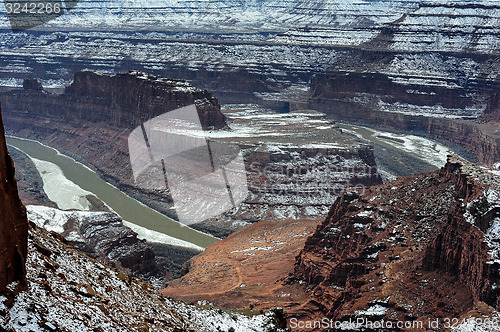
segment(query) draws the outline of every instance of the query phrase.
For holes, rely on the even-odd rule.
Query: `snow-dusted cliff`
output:
[[[211,308],[183,304],[160,296],[150,285],[138,281],[121,272],[110,268],[90,258],[62,242],[61,236],[34,226],[30,230],[28,244],[27,273],[28,289],[18,294],[12,303],[7,303],[5,296],[0,296],[0,329],[12,331],[151,331],[208,331],[227,330],[247,332],[254,331],[282,331],[273,313],[250,317]]]
[[[77,3],[75,8],[49,23],[44,24],[45,27],[90,28],[110,28],[121,30],[150,29],[154,26],[155,30],[174,29],[225,31],[271,30],[310,25],[369,25],[375,23],[386,23],[396,19],[409,9],[416,8],[418,1],[413,0],[379,1],[332,0],[322,1],[287,0],[283,1],[273,0],[262,1],[256,0],[245,1],[223,0],[214,1],[198,0],[193,1],[185,0],[178,1],[172,0],[129,0],[125,1],[109,0],[94,1],[82,0]]]

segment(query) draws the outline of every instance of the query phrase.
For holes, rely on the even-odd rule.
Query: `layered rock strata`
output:
[[[350,49],[339,55],[330,68],[312,79],[309,97],[305,102],[308,107],[325,112],[335,119],[406,131],[410,130],[439,139],[447,140],[464,148],[474,155],[480,162],[490,164],[500,159],[500,141],[496,131],[485,130],[481,127],[484,122],[497,119],[494,111],[497,107],[499,83],[498,75],[499,57],[498,5],[481,3],[421,3],[417,9],[386,25],[376,37],[366,42],[358,49]],[[479,121],[472,121],[484,114]]]
[[[275,220],[279,219],[324,218],[331,203],[346,187],[367,186],[381,182],[371,148],[341,133],[339,129],[321,114],[305,111],[281,114],[250,105],[239,105],[244,109],[220,111],[216,100],[206,92],[187,86],[185,82],[159,79],[145,74],[133,73],[108,76],[85,72],[76,74],[73,84],[61,95],[29,91],[11,91],[3,94],[10,103],[6,114],[9,132],[14,135],[39,140],[66,153],[96,170],[101,177],[129,194],[161,212],[175,218],[169,191],[164,189],[151,189],[139,188],[134,181],[129,158],[127,140],[133,126],[163,110],[194,101],[205,129],[206,139],[235,144],[241,147],[250,184],[251,194],[245,202],[223,217],[213,221],[217,225],[201,228],[222,237],[247,223],[264,219]],[[314,179],[322,171],[326,172],[324,176]],[[228,227],[221,225],[220,220],[227,221]],[[225,232],[219,233],[219,227],[225,228]],[[316,199],[323,194],[321,201]]]
[[[140,72],[131,72],[122,74],[108,75],[85,71],[75,73],[72,84],[67,87],[64,94],[52,94],[32,87],[37,85],[29,80],[25,80],[24,91],[12,91],[1,95],[4,105],[4,113],[30,114],[32,116],[43,116],[51,118],[63,117],[69,120],[80,120],[89,121],[94,123],[103,122],[113,126],[124,128],[134,128],[154,117],[184,106],[195,104],[203,127],[217,129],[225,127],[225,120],[216,99],[206,91],[195,88],[183,80],[163,79]]]
[[[196,105],[201,124],[206,129],[226,128],[225,118],[216,99],[208,92],[193,87],[184,81],[162,79],[139,72],[131,72],[126,74],[108,75],[86,72],[80,72],[75,75],[74,82],[68,88],[68,93],[55,94],[29,89],[5,92],[0,96],[5,104],[6,127],[11,135],[39,140],[58,149],[93,168],[101,177],[129,194],[162,212],[172,216],[170,195],[164,191],[151,191],[136,187],[133,179],[129,156],[127,139],[130,132],[146,120],[160,114],[188,105]]]

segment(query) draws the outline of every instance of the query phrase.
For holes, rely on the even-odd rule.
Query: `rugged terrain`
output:
[[[308,294],[300,287],[284,285],[283,281],[289,274],[293,273],[295,258],[303,247],[306,240],[314,231],[321,221],[284,220],[272,222],[263,221],[252,225],[231,235],[227,238],[208,247],[204,252],[185,263],[185,275],[179,279],[170,282],[168,287],[160,292],[164,295],[188,302],[198,302],[209,303],[226,308],[257,312],[277,306],[292,308],[297,304],[306,302]]]
[[[273,313],[250,317],[217,309],[184,304],[161,297],[151,285],[143,283],[88,257],[74,248],[55,232],[48,232],[31,224],[29,234],[29,248],[26,267],[27,273],[27,290],[18,294],[13,302],[7,303],[5,297],[1,297],[0,312],[0,325],[2,329],[21,331],[27,330],[34,331],[58,330],[63,331],[105,331],[109,330],[120,331],[212,331],[233,329],[235,331],[280,331],[278,321]]]
[[[357,49],[350,50],[336,60],[329,70],[315,76],[312,80],[307,103],[309,107],[324,111],[335,119],[406,131],[411,131],[450,141],[467,149],[481,162],[492,164],[500,158],[499,133],[484,123],[496,118],[499,84],[498,70],[499,66],[499,46],[498,15],[500,7],[494,4],[466,3],[421,3],[418,9],[385,26],[377,37],[363,44],[361,51]],[[479,117],[477,121],[472,120],[466,121],[453,119],[475,119]]]
[[[320,320],[325,316],[333,322],[365,321],[410,321],[428,328],[428,322],[438,319],[443,325],[446,319],[460,318],[459,331],[467,324],[472,327],[480,319],[498,317],[498,227],[500,220],[499,171],[475,165],[457,157],[450,156],[447,164],[441,170],[398,179],[386,184],[372,187],[362,192],[354,190],[348,191],[333,204],[327,217],[310,235],[312,224],[293,222],[275,224],[261,223],[253,225],[210,247],[202,254],[192,260],[187,274],[163,291],[171,296],[193,300],[201,299],[233,308],[265,308],[278,304],[286,308],[291,322]],[[203,292],[204,285],[212,281],[217,285],[212,292]],[[217,281],[224,274],[233,276],[224,282]],[[293,269],[291,257],[297,255]],[[301,229],[296,234],[292,229]],[[271,260],[276,255],[280,258]]]
[[[208,92],[193,87],[184,81],[161,79],[138,72],[131,72],[127,74],[109,75],[82,72],[76,74],[74,81],[63,94],[52,94],[40,89],[39,85],[26,79],[23,90],[12,90],[1,94],[8,132],[14,136],[35,139],[66,153],[94,169],[101,177],[135,198],[169,216],[176,217],[168,190],[144,187],[134,181],[129,155],[127,140],[131,132],[144,121],[178,107],[195,104],[207,139],[218,142],[236,144],[241,147],[247,172],[250,180],[249,187],[251,193],[244,202],[228,214],[197,227],[222,237],[247,223],[261,220],[298,219],[302,218],[315,219],[325,216],[331,201],[347,187],[365,187],[382,181],[377,169],[372,148],[344,134],[332,123],[318,112],[302,111],[286,114],[280,114],[252,105],[229,105],[222,113],[216,99]],[[317,193],[324,193],[323,201],[317,201]],[[168,132],[168,128],[161,129]]]
[[[498,133],[482,126],[493,118],[489,115],[498,93],[499,1],[436,2],[428,1],[328,1],[319,3],[295,0],[282,2],[270,1],[253,1],[242,4],[228,1],[176,3],[173,7],[169,4],[104,1],[97,2],[99,10],[83,2],[51,24],[17,34],[6,32],[0,38],[8,46],[0,51],[0,79],[3,87],[21,87],[24,78],[38,77],[45,87],[58,90],[71,82],[74,73],[80,70],[97,70],[109,73],[131,70],[141,70],[160,76],[187,79],[195,85],[210,90],[223,103],[257,103],[283,111],[310,108],[328,113],[332,118],[399,130],[412,130],[417,133],[449,141],[470,151],[479,162],[492,163],[499,157]],[[158,31],[156,27],[175,24],[175,31]],[[484,114],[479,121],[457,121],[452,119],[476,119]]]
[[[28,219],[38,226],[50,231],[57,232],[73,244],[75,248],[109,266],[114,267],[121,271],[142,281],[147,282],[159,287],[165,282],[167,272],[156,263],[154,250],[146,241],[138,239],[136,233],[124,225],[120,217],[113,212],[63,211],[48,207],[31,205],[27,207]]]
[[[25,208],[20,201],[17,192],[14,165],[8,153],[0,119],[0,176],[1,180],[0,189],[4,198],[0,207],[2,234],[0,245],[4,253],[0,262],[0,329],[18,331],[97,331],[113,330],[118,331],[181,331],[215,331],[220,329],[238,331],[283,331],[283,313],[279,310],[263,315],[257,315],[250,317],[214,309],[190,306],[161,297],[151,285],[140,282],[124,273],[109,267],[89,257],[77,250],[59,234],[42,229],[32,223],[28,224]],[[81,230],[95,232],[97,228],[82,224]],[[55,219],[50,217],[45,221],[54,223]],[[107,243],[100,243],[105,248]]]
[[[408,316],[420,320],[457,316],[466,312],[479,302],[483,302],[498,310],[496,287],[498,275],[496,269],[498,213],[498,173],[470,164],[453,156],[441,171],[399,179],[386,185],[375,187],[362,196],[355,192],[348,193],[334,204],[326,220],[307,241],[305,247],[297,258],[293,280],[301,280],[309,286],[316,298],[298,312],[305,317],[323,314],[338,320],[343,320],[373,306],[381,307],[380,317],[403,320]]]
[[[334,1],[330,0],[319,3],[313,3],[301,0],[269,1],[257,1],[253,0],[242,3],[229,0],[219,0],[208,3],[201,1],[131,1],[101,0],[91,4],[85,2],[65,1],[65,8],[72,8],[66,14],[50,22],[41,28],[46,29],[68,28],[73,29],[77,27],[82,30],[101,28],[114,29],[125,31],[141,31],[157,25],[160,30],[168,30],[213,31],[217,32],[238,31],[246,32],[259,30],[282,30],[295,25],[306,26],[311,24],[328,25],[358,25],[391,21],[406,10],[417,7],[417,2],[413,0],[381,1],[356,1],[348,0]],[[5,14],[2,15],[1,27],[10,28]]]
[[[1,96],[6,126],[10,134],[21,137],[36,139],[55,147],[83,162],[98,172],[101,177],[138,199],[144,201],[160,211],[172,215],[168,210],[171,205],[171,199],[165,193],[149,191],[135,187],[128,152],[127,138],[130,132],[144,121],[173,109],[192,104],[196,105],[203,126],[216,128],[225,127],[225,120],[216,99],[207,92],[193,87],[184,81],[160,79],[141,73],[134,72],[115,76],[103,76],[83,71],[75,76],[75,81],[64,94],[59,95],[27,88],[21,91],[6,92]],[[132,95],[128,91],[136,91]],[[88,82],[94,82],[94,87]]]

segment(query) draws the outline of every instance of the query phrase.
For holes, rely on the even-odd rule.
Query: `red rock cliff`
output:
[[[486,108],[482,117],[487,121],[491,120],[493,121],[500,122],[500,91],[491,96],[489,100]]]
[[[326,219],[308,240],[296,261],[294,274],[292,280],[300,280],[310,291],[311,301],[291,314],[300,317],[330,317],[335,320],[364,317],[368,319],[417,320],[442,319],[459,316],[470,311],[479,302],[485,303],[498,310],[500,306],[498,287],[500,266],[498,241],[500,236],[496,230],[500,223],[499,178],[491,172],[451,156],[446,166],[439,171],[403,178],[387,184],[371,188],[362,195],[358,192],[349,192],[335,202]]]
[[[1,94],[5,114],[22,115],[25,119],[45,117],[49,120],[54,119],[83,120],[95,123],[100,122],[120,128],[134,128],[146,121],[156,116],[181,107],[196,104],[202,127],[219,129],[226,126],[225,118],[215,97],[207,91],[196,88],[185,81],[172,79],[163,79],[140,72],[134,72],[112,75],[107,75],[90,72],[76,72],[73,83],[67,88],[65,94],[58,95],[31,88],[38,85],[30,80],[25,80],[25,89],[10,91]]]
[[[115,120],[117,116],[121,119],[120,123],[129,121],[136,126],[156,116],[177,108],[192,104],[196,104],[202,125],[207,128],[212,127],[217,129],[225,126],[225,117],[221,112],[217,99],[205,90],[198,89],[183,80],[163,79],[140,72],[134,72],[112,75],[105,75],[92,72],[77,72],[71,85],[66,88],[66,94],[76,96],[87,97],[108,102],[112,110],[117,110],[117,114],[113,116],[111,120]],[[126,117],[120,113],[128,113]]]
[[[17,184],[14,176],[15,172],[13,162],[7,150],[3,125],[3,122],[0,115],[0,194],[2,198],[0,202],[0,294],[8,292],[7,286],[14,282],[19,282],[19,289],[23,288],[26,282],[25,277],[25,264],[27,253],[27,247],[28,225],[25,209],[19,198],[17,190]]]

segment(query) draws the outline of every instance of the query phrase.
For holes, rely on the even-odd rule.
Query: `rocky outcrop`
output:
[[[250,193],[246,200],[238,207],[237,219],[248,221],[295,219],[315,219],[327,214],[331,202],[347,188],[366,188],[383,182],[376,165],[372,146],[361,146],[349,148],[317,147],[291,147],[284,145],[266,149],[262,147],[245,150],[245,158],[248,166],[249,189]]]
[[[25,90],[29,90],[42,91],[43,89],[43,87],[41,83],[36,79],[32,79],[24,79],[23,82],[23,87]]]
[[[495,93],[491,96],[489,100],[486,108],[482,117],[483,119],[487,121],[491,121],[500,122],[500,91],[496,93]]]
[[[123,225],[122,219],[114,213],[110,212],[64,211],[48,207],[27,205],[29,220],[41,227],[61,233],[67,240],[73,243],[76,248],[109,266],[114,267],[127,274],[135,277],[145,282],[149,282],[158,287],[164,286],[166,271],[155,262],[155,253],[150,244],[137,238],[137,234],[129,228]]]
[[[145,119],[185,105],[196,104],[202,125],[207,129],[225,127],[226,123],[217,101],[210,93],[193,87],[184,81],[160,79],[137,72],[109,76],[92,73],[82,72],[75,75],[75,81],[68,89],[69,93],[57,94],[31,90],[15,90],[3,93],[1,97],[5,105],[4,111],[6,127],[9,133],[15,136],[35,139],[57,148],[90,166],[104,179],[135,198],[170,216],[174,216],[170,210],[171,202],[170,196],[163,192],[143,190],[135,186],[129,159],[127,138],[131,131]],[[89,82],[100,83],[91,87]]]
[[[366,104],[378,110],[380,102],[393,104],[394,103],[409,104],[417,106],[433,106],[439,104],[443,107],[451,109],[456,108],[463,108],[473,105],[473,100],[469,97],[467,97],[466,92],[462,87],[448,87],[445,80],[442,85],[429,85],[410,83],[409,82],[399,83],[392,77],[387,74],[378,72],[356,72],[328,71],[314,77],[311,83],[311,98],[339,100],[350,100],[358,96],[363,96],[368,100],[372,97],[372,103]],[[384,53],[386,62],[388,57],[392,62],[396,54]],[[374,58],[379,57],[375,52]]]
[[[156,116],[181,107],[195,104],[203,127],[219,129],[226,126],[224,116],[220,111],[220,107],[216,98],[206,91],[195,88],[184,80],[162,79],[140,72],[131,72],[123,74],[106,75],[90,72],[77,72],[71,85],[67,87],[65,94],[51,94],[36,88],[37,84],[30,80],[25,80],[23,91],[11,91],[1,94],[5,113],[23,115],[28,118],[38,117],[57,118],[63,117],[68,120],[81,120],[96,123],[100,122],[117,127],[133,129],[148,120]]]
[[[279,309],[262,315],[250,317],[232,312],[225,312],[219,309],[189,305],[163,297],[151,286],[103,264],[76,250],[56,233],[31,225],[29,232],[27,264],[26,265],[28,290],[21,292],[14,300],[12,309],[7,309],[5,298],[0,298],[0,331],[17,331],[25,329],[33,331],[79,331],[83,332],[104,331],[235,331],[242,326],[248,331],[284,332],[286,323]]]
[[[6,146],[3,124],[0,116],[0,194],[2,198],[0,202],[0,295],[9,292],[18,291],[26,287],[25,271],[25,264],[27,252],[28,223],[25,209],[18,196],[14,165]]]
[[[489,107],[489,111],[479,120],[469,120],[423,115],[384,111],[380,110],[378,103],[366,96],[357,98],[352,97],[357,94],[344,85],[345,90],[335,91],[334,87],[329,82],[317,77],[312,86],[311,91],[317,97],[312,97],[305,106],[324,112],[336,120],[369,125],[391,130],[409,131],[448,141],[461,147],[470,153],[481,163],[492,164],[500,160],[500,137],[497,126],[484,122],[494,120],[495,115],[494,106]],[[450,105],[461,103],[451,98]],[[494,105],[495,99],[494,95],[490,101],[490,105]],[[378,84],[368,80],[365,85]],[[304,104],[298,104],[294,107],[304,107]],[[370,90],[376,89],[369,87]]]
[[[411,319],[423,322],[430,319],[460,316],[471,309],[479,300],[499,309],[497,285],[499,281],[498,242],[500,236],[496,229],[500,222],[499,178],[494,172],[476,166],[456,157],[450,157],[445,167],[439,171],[403,178],[381,186],[372,187],[362,195],[355,191],[348,192],[338,199],[332,207],[327,218],[307,241],[295,264],[295,271],[291,279],[292,283],[298,280],[310,289],[311,301],[291,314],[300,317],[327,317],[343,321],[352,318],[399,320]]]
[[[104,75],[92,72],[77,72],[71,85],[66,88],[66,95],[77,96],[96,101],[106,101],[110,107],[109,114],[91,114],[95,119],[86,119],[95,121],[103,117],[107,118],[111,123],[121,125],[129,125],[135,127],[154,117],[184,106],[196,104],[201,123],[204,128],[210,128],[219,129],[225,127],[225,119],[220,110],[217,99],[205,90],[196,89],[184,80],[162,79],[155,76],[140,72],[130,72],[126,74]]]
[[[489,164],[500,160],[498,136],[494,130],[486,130],[481,126],[486,121],[498,119],[496,115],[499,85],[497,74],[500,67],[498,42],[498,16],[500,6],[494,4],[441,2],[437,3],[420,3],[419,8],[384,26],[378,35],[355,49],[347,49],[336,59],[330,69],[316,75],[311,81],[309,96],[303,100],[307,107],[325,112],[335,119],[424,134],[449,141],[469,151],[479,162]],[[474,121],[484,113],[479,121]],[[470,123],[462,122],[466,118]]]

